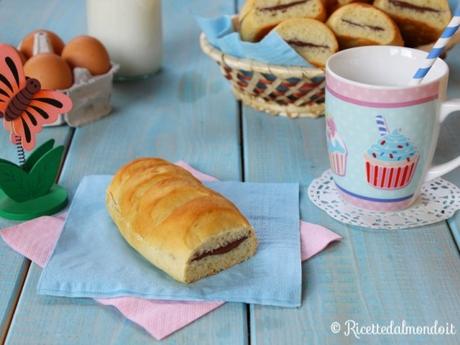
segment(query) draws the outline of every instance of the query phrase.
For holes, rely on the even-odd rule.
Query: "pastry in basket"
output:
[[[286,19],[299,17],[304,18],[312,18],[324,21],[326,17],[326,10],[322,0],[248,0],[243,7],[239,15],[239,27],[242,40],[255,42],[261,39],[272,29],[282,21]]]
[[[338,50],[338,44],[334,34],[324,23],[313,19],[305,18],[292,18],[284,21],[275,27],[276,32],[303,57],[312,64],[319,67],[323,67],[325,64],[327,59]]]
[[[341,7],[334,12],[327,21],[327,25],[333,30],[339,42],[340,48],[344,49],[357,46],[372,45],[393,45],[402,46],[404,43],[400,32],[397,26],[389,16],[380,10],[370,5],[362,3],[354,3]]]
[[[351,3],[360,2],[365,3],[369,3],[372,1],[370,0],[337,0],[337,4],[340,6],[343,6]]]
[[[112,218],[118,227],[121,234],[130,245],[150,262],[180,282],[190,283],[233,266],[254,255],[257,247],[257,241],[254,229],[233,203],[207,187],[185,170],[162,159],[150,158],[142,158],[131,162],[123,167],[117,172],[107,190],[106,201],[107,208]]]
[[[436,41],[441,34],[443,30],[448,24],[451,17],[451,12],[447,0],[376,0],[373,4],[391,16],[399,26],[405,42],[408,46],[415,47]]]
[[[352,3],[357,2],[371,3],[373,1],[371,0],[323,0],[323,4],[324,3],[327,10],[328,17],[332,12],[333,12],[339,7]]]

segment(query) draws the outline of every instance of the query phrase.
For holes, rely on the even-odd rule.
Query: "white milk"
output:
[[[108,50],[111,60],[121,65],[117,76],[127,78],[144,77],[155,72],[160,68],[162,57],[161,0],[86,0],[88,34],[101,40]]]

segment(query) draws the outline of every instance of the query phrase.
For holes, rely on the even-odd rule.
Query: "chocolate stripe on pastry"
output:
[[[357,23],[350,20],[344,19],[340,19],[344,22],[351,25],[356,26],[362,27],[364,28],[368,28],[375,31],[385,31],[385,29],[379,26],[375,26],[371,25]]]
[[[259,10],[264,11],[275,11],[284,10],[288,8],[302,4],[307,2],[310,0],[301,0],[293,2],[285,4],[284,4],[268,7],[259,8]]]
[[[192,261],[197,261],[209,256],[218,255],[224,254],[236,248],[237,247],[249,237],[246,236],[241,238],[234,241],[230,242],[226,245],[225,246],[219,247],[210,251],[204,252],[203,254],[199,255],[192,259]]]
[[[408,3],[404,1],[398,0],[388,0],[390,1],[388,2],[397,7],[404,8],[416,11],[423,12],[430,12],[439,13],[442,11],[430,7],[414,5],[415,4]]]
[[[304,47],[319,48],[323,48],[330,49],[330,47],[326,45],[315,44],[313,43],[305,42],[298,40],[287,40],[286,42],[291,45],[297,46],[300,47]]]

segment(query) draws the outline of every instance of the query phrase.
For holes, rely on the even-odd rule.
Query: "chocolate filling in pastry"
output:
[[[379,26],[375,26],[371,25],[357,23],[350,20],[344,19],[340,19],[344,22],[350,25],[366,28],[368,28],[374,31],[384,31],[385,29]]]
[[[310,0],[298,0],[300,1],[295,1],[290,3],[284,4],[268,7],[264,7],[259,9],[259,10],[264,11],[282,11],[294,6],[302,4],[307,2]]]
[[[308,42],[304,42],[299,40],[287,40],[286,42],[291,45],[297,46],[300,47],[320,48],[330,49],[329,48],[329,46],[325,45],[316,44]]]
[[[208,251],[205,252],[193,258],[192,261],[197,261],[209,256],[218,255],[224,254],[236,248],[237,247],[249,237],[245,236],[241,238],[233,241],[221,247]]]
[[[430,12],[439,13],[442,11],[433,8],[424,6],[420,6],[405,2],[406,1],[396,0],[388,0],[390,1],[388,2],[397,7],[404,8],[416,11],[423,12]]]

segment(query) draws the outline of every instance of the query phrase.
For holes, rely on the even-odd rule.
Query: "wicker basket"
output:
[[[304,117],[317,117],[324,114],[324,97],[325,75],[324,70],[319,68],[275,65],[267,64],[252,60],[239,58],[225,54],[211,45],[202,32],[200,39],[201,49],[219,65],[223,75],[231,82],[233,91],[237,99],[241,100],[244,104],[273,115],[283,115],[291,118]],[[449,43],[445,50],[450,49],[460,41],[460,31]],[[419,49],[429,51],[433,44],[419,47]]]
[[[300,117],[318,117],[324,113],[324,95],[325,77],[323,69],[304,67],[292,67],[262,63],[257,61],[237,58],[223,53],[210,44],[202,32],[200,39],[201,49],[219,65],[224,76],[231,82],[233,91],[237,99],[254,108],[275,115],[281,115],[293,118]]]

